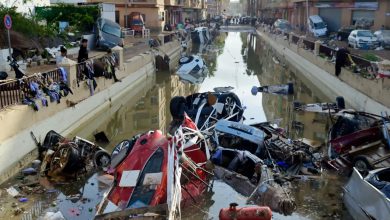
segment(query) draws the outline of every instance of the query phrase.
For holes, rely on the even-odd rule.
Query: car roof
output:
[[[317,15],[313,15],[308,18],[310,19],[314,22],[322,22],[323,21],[321,17]]]
[[[117,23],[107,19],[103,18],[98,18],[98,22],[101,22],[101,26],[105,25],[106,24],[111,25],[109,26],[119,27],[120,29],[120,25]]]

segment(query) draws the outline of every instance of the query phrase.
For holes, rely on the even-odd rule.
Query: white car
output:
[[[351,32],[348,38],[348,45],[354,47],[355,49],[359,48],[368,49],[373,49],[379,46],[379,42],[377,38],[368,30],[355,30]]]
[[[390,213],[390,167],[370,171],[366,177],[363,177],[355,167],[347,184],[343,188],[343,197],[344,203],[351,216],[356,220],[389,219]]]

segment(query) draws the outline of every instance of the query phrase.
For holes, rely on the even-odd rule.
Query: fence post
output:
[[[68,62],[62,62],[59,66],[63,68],[64,68],[67,73],[68,82],[68,86],[72,89],[76,88],[77,86],[77,72],[76,65],[77,63],[73,61],[68,59],[70,61]]]
[[[320,53],[320,50],[321,42],[317,40],[316,42],[315,40],[314,47],[314,53],[317,57]]]
[[[290,33],[288,35],[288,40],[290,43],[293,42],[293,35],[294,34]]]
[[[112,48],[112,52],[118,54],[118,60],[119,64],[118,65],[120,70],[124,70],[124,61],[123,48],[118,46],[114,46],[116,47]]]
[[[159,33],[158,38],[160,41],[161,45],[164,45],[165,43],[164,35],[163,34],[160,34]]]

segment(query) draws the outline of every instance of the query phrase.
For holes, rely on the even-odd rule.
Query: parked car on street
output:
[[[353,30],[354,30],[356,29],[352,26],[348,26],[350,27],[343,27],[338,30],[337,35],[337,40],[341,41],[346,40],[348,40],[348,38],[350,34]]]
[[[353,31],[352,31],[348,38],[348,45],[353,47],[356,49],[360,48],[365,49],[373,49],[379,46],[379,42],[377,38],[373,35],[371,31],[367,30],[355,30]]]
[[[324,22],[320,16],[316,15],[313,15],[308,18],[309,27],[309,31],[316,37],[318,37],[325,36],[327,33],[328,32],[326,23]]]
[[[374,33],[374,36],[377,37],[377,38],[379,42],[380,46],[382,46],[382,47],[387,49],[390,48],[390,30],[379,30]]]
[[[292,31],[292,28],[290,24],[287,20],[281,19],[277,19],[274,23],[274,27],[276,32],[281,33],[288,33]]]

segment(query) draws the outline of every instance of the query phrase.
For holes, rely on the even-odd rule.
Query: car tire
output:
[[[338,110],[346,109],[345,108],[345,101],[343,97],[342,96],[338,96],[337,98],[336,96],[336,102]]]
[[[304,104],[299,101],[293,101],[293,104],[292,102],[294,110],[300,110],[302,107],[303,105]]]
[[[182,96],[176,96],[172,98],[170,102],[170,112],[173,119],[179,119],[183,120],[184,118],[185,107],[186,99]]]
[[[109,166],[111,161],[111,157],[109,153],[108,153],[104,150],[99,150],[94,154],[93,163],[95,168],[101,169]]]
[[[368,170],[372,170],[373,167],[372,166],[369,162],[366,157],[362,156],[358,156],[354,158],[354,166],[361,174],[365,175],[370,171]]]

